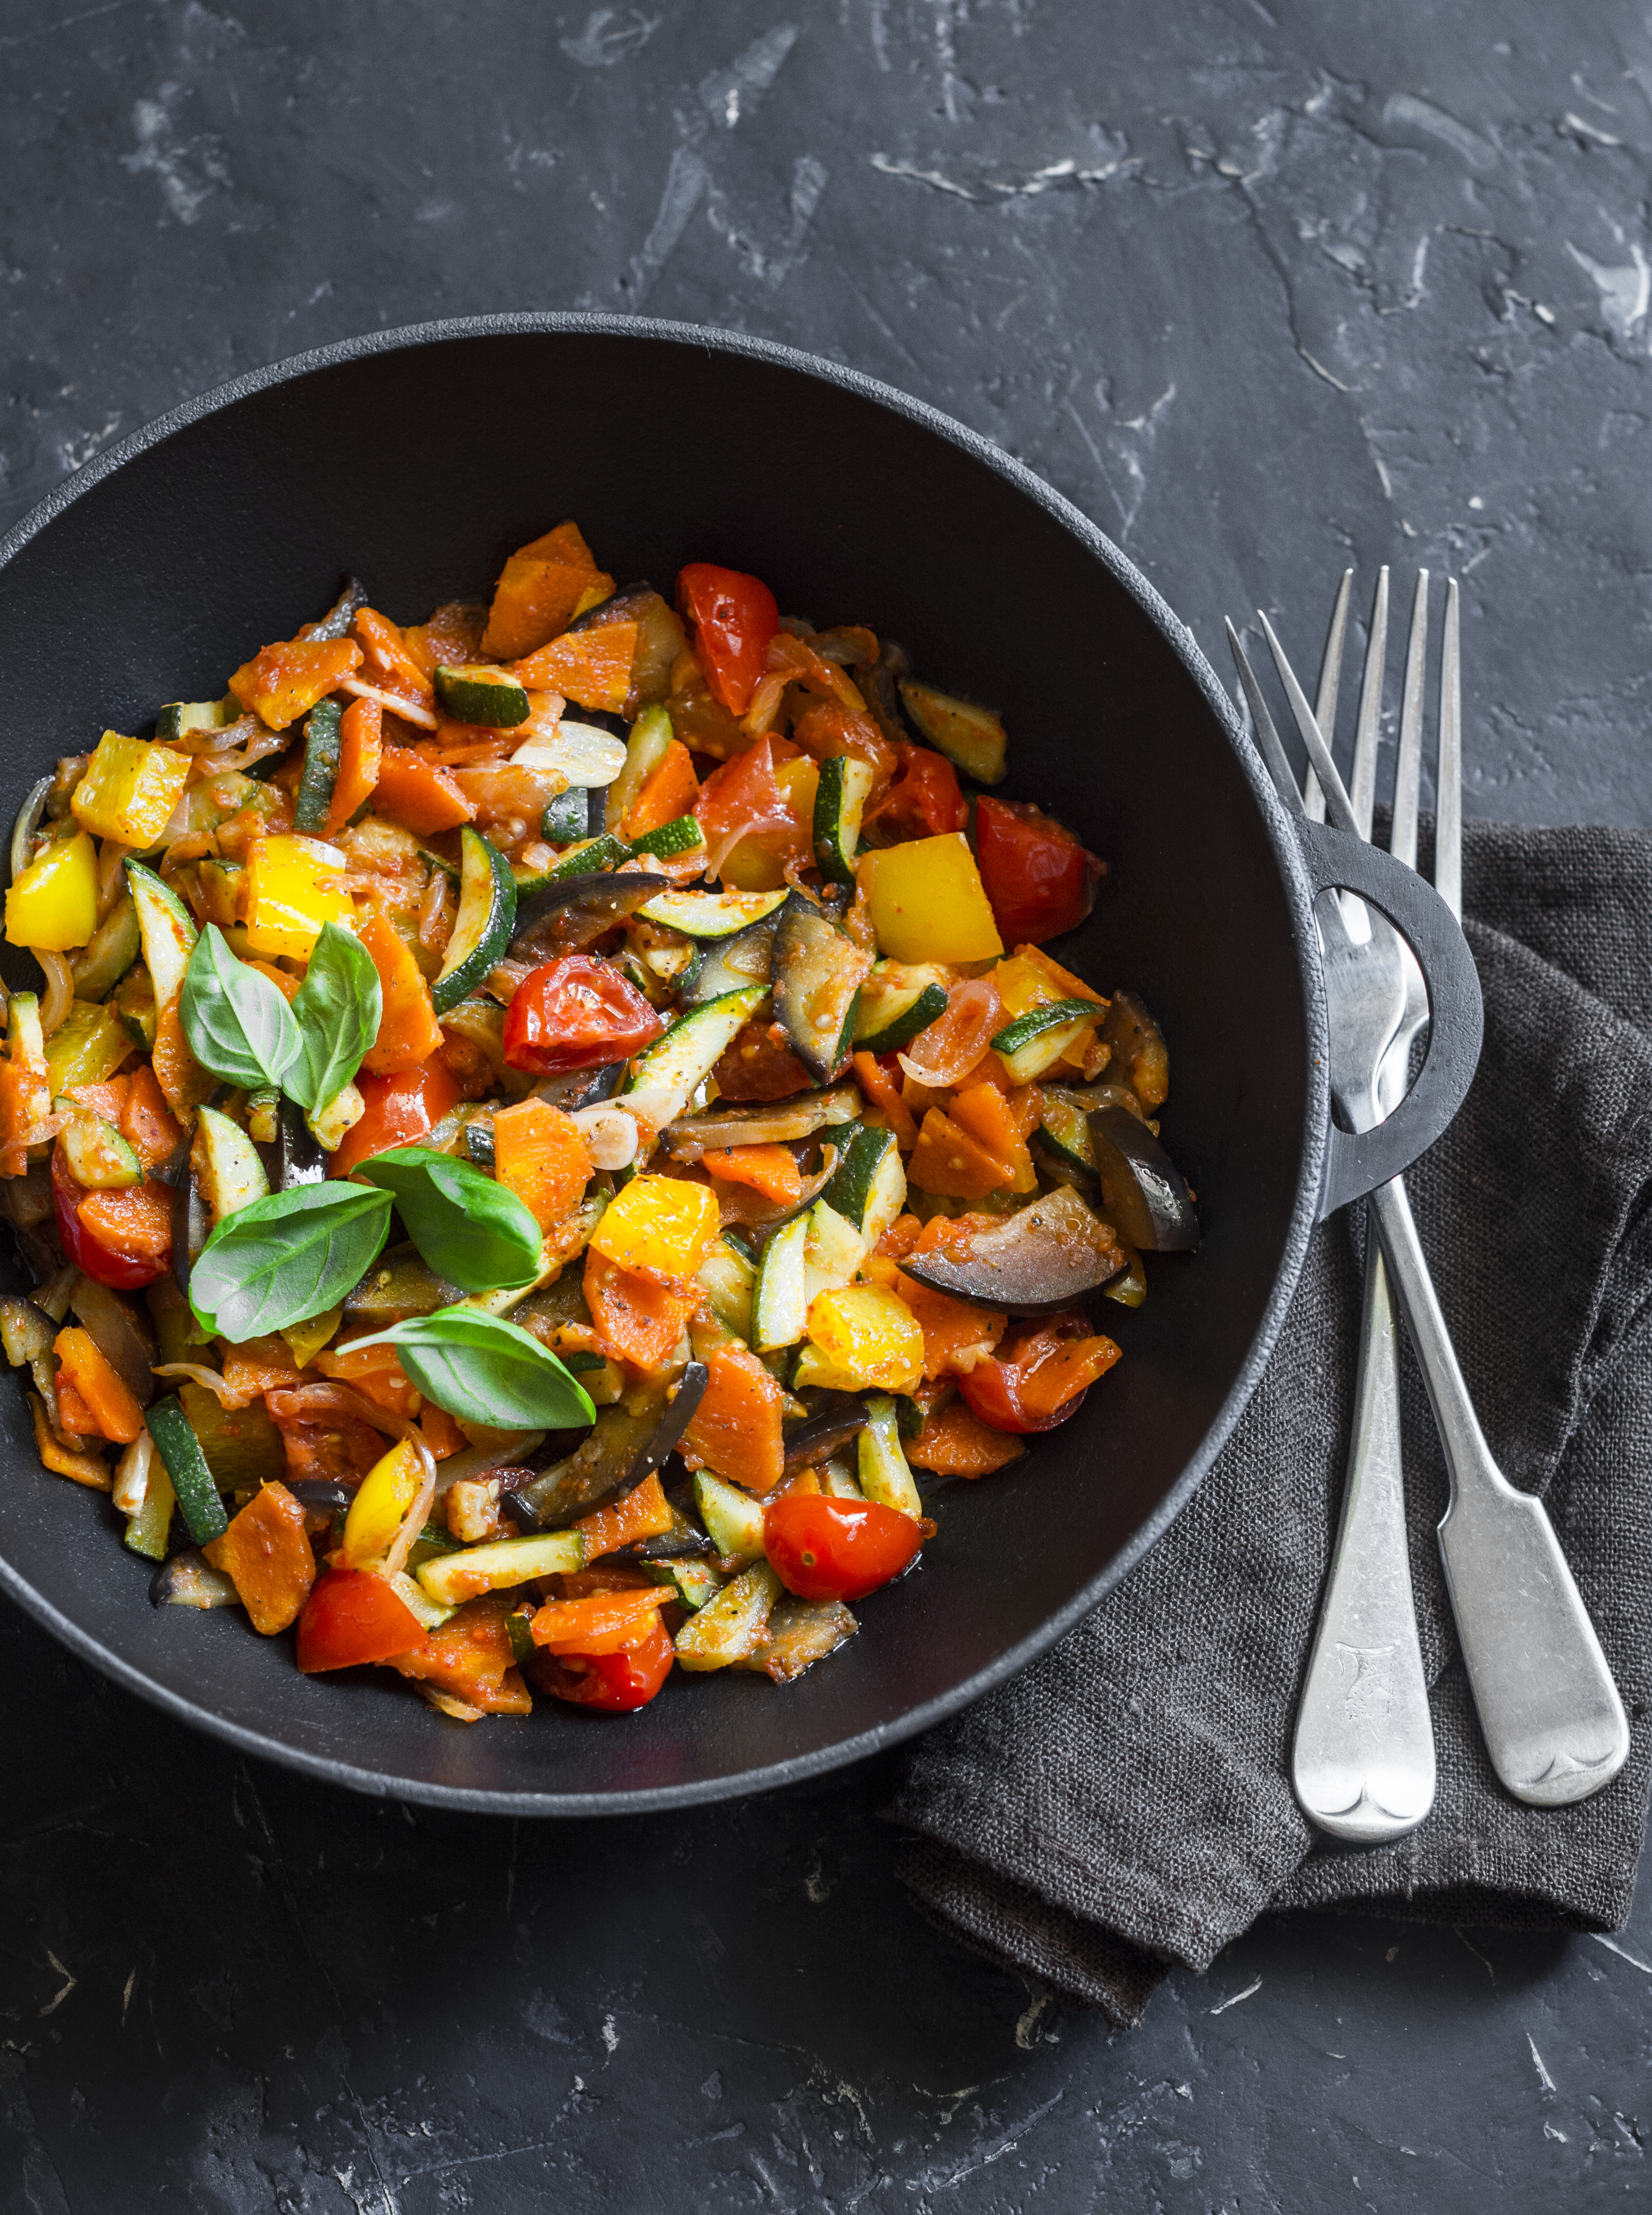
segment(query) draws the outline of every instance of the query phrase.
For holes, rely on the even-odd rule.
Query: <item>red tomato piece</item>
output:
[[[967,810],[953,765],[943,755],[906,741],[896,742],[900,768],[894,781],[877,805],[868,811],[864,823],[869,831],[875,826],[877,843],[890,844],[954,832],[967,827]]]
[[[158,1255],[130,1256],[114,1250],[97,1239],[78,1217],[78,1206],[88,1193],[69,1170],[59,1149],[54,1147],[52,1163],[52,1184],[59,1241],[66,1261],[94,1281],[117,1290],[132,1290],[149,1285],[165,1274],[171,1263],[170,1248]]]
[[[1082,1404],[1089,1387],[1121,1357],[1114,1341],[1091,1332],[1085,1316],[1075,1310],[1063,1312],[1019,1335],[957,1379],[961,1395],[977,1420],[1001,1432],[1018,1435],[1045,1432],[1069,1420]]]
[[[768,646],[778,629],[778,610],[773,593],[756,577],[703,562],[686,565],[678,575],[679,607],[693,628],[695,647],[714,697],[733,715],[745,715],[764,672]]]
[[[413,1069],[390,1075],[359,1074],[356,1082],[366,1104],[363,1117],[348,1131],[333,1157],[329,1174],[335,1178],[347,1176],[360,1162],[390,1149],[419,1142],[462,1098],[460,1085],[437,1056]]]
[[[335,1569],[322,1576],[313,1587],[297,1624],[297,1665],[303,1673],[317,1673],[338,1668],[383,1661],[418,1647],[425,1635],[419,1622],[386,1580],[365,1570]]]
[[[920,1549],[922,1533],[917,1521],[886,1506],[828,1496],[791,1494],[771,1501],[765,1512],[765,1546],[771,1566],[789,1590],[809,1601],[858,1599],[885,1584],[903,1571]]]
[[[722,764],[702,786],[693,810],[707,848],[705,874],[717,875],[733,848],[746,837],[785,832],[807,850],[807,838],[776,779],[773,741],[765,738]]]
[[[503,1034],[504,1058],[513,1068],[544,1076],[599,1066],[629,1058],[660,1034],[666,1025],[659,1012],[610,962],[592,955],[569,954],[532,971],[518,987],[507,1012]]]
[[[547,1656],[534,1666],[535,1683],[566,1702],[610,1713],[633,1711],[647,1704],[659,1692],[672,1668],[675,1651],[671,1635],[657,1620],[645,1640],[634,1647],[608,1654]]]
[[[1001,934],[1008,944],[1040,943],[1075,929],[1090,913],[1106,866],[1062,825],[1030,804],[1002,801],[982,795],[976,803],[976,843],[980,876]]]

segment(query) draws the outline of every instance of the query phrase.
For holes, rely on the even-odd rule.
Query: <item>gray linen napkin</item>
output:
[[[1455,1640],[1434,1532],[1446,1499],[1444,1468],[1409,1347],[1402,1356],[1411,1556],[1440,1764],[1437,1803],[1421,1830],[1385,1849],[1342,1848],[1307,1826],[1288,1788],[1287,1755],[1340,1501],[1354,1377],[1360,1282],[1354,1228],[1345,1216],[1319,1229],[1270,1365],[1229,1445],[1167,1537],[1080,1628],[1020,1677],[918,1744],[889,1814],[912,1831],[900,1872],[920,1908],[966,1943],[1128,2026],[1172,1963],[1200,1971],[1263,1911],[1294,1907],[1356,1909],[1462,1923],[1610,1930],[1627,1917],[1647,1810],[1652,1653],[1652,837],[1603,827],[1544,831],[1471,823],[1465,841],[1466,928],[1485,993],[1485,1046],[1471,1096],[1447,1136],[1407,1181],[1448,1322],[1492,1449],[1513,1482],[1543,1494],[1602,1639],[1634,1727],[1631,1760],[1606,1792],[1572,1810],[1537,1813],[1502,1792],[1483,1751]]]

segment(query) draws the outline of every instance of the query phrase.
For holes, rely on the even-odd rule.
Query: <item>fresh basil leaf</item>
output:
[[[530,1285],[540,1273],[542,1235],[534,1215],[514,1193],[482,1172],[436,1150],[415,1145],[390,1150],[361,1163],[354,1174],[390,1192],[409,1235],[425,1261],[439,1275],[470,1293]]]
[[[390,1194],[352,1182],[303,1185],[249,1203],[224,1218],[212,1233],[191,1274],[188,1297],[198,1322],[209,1332],[237,1342],[274,1333],[338,1305],[366,1273],[384,1244],[391,1211]]]
[[[236,956],[216,925],[209,923],[198,939],[186,970],[181,998],[181,1022],[191,1052],[202,1066],[224,1081],[246,1089],[279,1086],[300,1052],[299,1026],[284,995],[275,984]]]
[[[331,1101],[355,1076],[362,1058],[375,1040],[380,1022],[382,997],[377,968],[354,934],[330,922],[320,932],[292,1009],[300,1033],[300,1049],[285,1078],[285,1089],[312,1115]]]
[[[497,1427],[524,1430],[570,1428],[595,1422],[595,1408],[586,1392],[555,1355],[524,1328],[475,1308],[458,1304],[422,1317],[411,1317],[372,1336],[352,1341],[352,1351],[378,1344],[395,1345],[403,1371],[421,1392],[451,1415]]]

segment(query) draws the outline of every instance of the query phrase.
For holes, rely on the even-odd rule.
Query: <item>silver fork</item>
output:
[[[1629,1751],[1628,1721],[1597,1637],[1542,1502],[1510,1484],[1498,1468],[1481,1430],[1440,1308],[1401,1178],[1373,1192],[1369,1202],[1390,1279],[1400,1299],[1440,1437],[1452,1489],[1438,1536],[1460,1641],[1489,1752],[1499,1778],[1514,1796],[1538,1807],[1571,1804],[1598,1793],[1621,1768]],[[1435,889],[1460,913],[1460,724],[1459,613],[1455,581],[1448,581],[1441,684]],[[1409,840],[1414,863],[1426,629],[1426,574],[1421,578],[1407,667],[1395,810],[1397,838]],[[1334,819],[1345,828],[1360,827],[1316,719],[1265,617],[1262,620],[1296,721]],[[1356,1128],[1371,1100],[1349,1077],[1334,1044],[1342,1015],[1337,966],[1327,960],[1326,982],[1333,1036],[1330,1082],[1339,1106]],[[1245,666],[1246,690],[1259,723],[1268,712]],[[1328,902],[1318,910],[1329,951]],[[1380,960],[1380,936],[1373,930],[1371,953]]]

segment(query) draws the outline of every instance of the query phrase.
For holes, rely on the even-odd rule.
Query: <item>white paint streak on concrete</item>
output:
[[[1652,1975],[1652,1965],[1628,1950],[1611,1937],[1602,1934],[1590,1933],[1593,1941],[1643,1973]]]
[[[76,1987],[78,1980],[64,1966],[48,1948],[47,1958],[53,1970],[66,1980],[53,1997],[39,2012],[41,2018],[51,2016]]]
[[[1551,2093],[1557,2089],[1529,2031],[1527,2036],[1531,2056],[1542,2088],[1545,2091]]]
[[[1217,2016],[1251,1997],[1262,1988],[1263,1979],[1259,1976],[1253,1984],[1207,2011],[1212,2016]]]
[[[1613,265],[1599,263],[1569,240],[1565,242],[1569,256],[1592,278],[1599,293],[1602,316],[1610,329],[1621,339],[1628,339],[1645,316],[1652,293],[1652,270],[1638,242],[1628,242],[1629,262]]]

